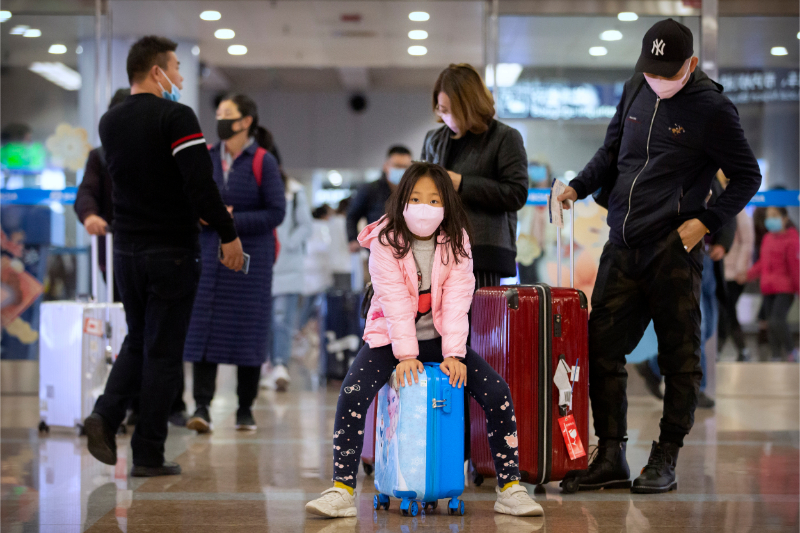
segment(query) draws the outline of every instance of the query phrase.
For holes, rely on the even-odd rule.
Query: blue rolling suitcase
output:
[[[450,514],[465,514],[464,502],[458,499],[464,489],[464,391],[450,386],[448,377],[440,369],[438,364],[424,364],[424,370],[419,376],[419,384],[399,388],[394,372],[391,379],[379,392],[377,399],[377,412],[375,444],[375,486],[379,494],[374,497],[374,509],[389,508],[390,496],[401,499],[401,510],[404,515],[417,516],[421,506],[437,508],[439,499],[450,498],[448,508]]]

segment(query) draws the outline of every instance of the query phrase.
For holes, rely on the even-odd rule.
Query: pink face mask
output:
[[[667,99],[671,98],[679,92],[686,84],[691,73],[691,69],[687,69],[686,75],[681,80],[668,80],[653,78],[646,74],[644,75],[646,80],[654,92],[662,99]]]
[[[412,204],[408,203],[403,213],[404,218],[409,229],[413,234],[419,237],[427,237],[432,236],[443,220],[444,216],[444,207],[435,207],[428,204]]]

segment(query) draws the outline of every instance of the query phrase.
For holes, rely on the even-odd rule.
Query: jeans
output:
[[[291,354],[293,336],[297,328],[297,323],[299,316],[299,294],[282,294],[273,297],[273,318],[272,339],[270,356],[270,360],[274,366],[282,365],[287,367]]]
[[[596,435],[601,439],[623,439],[627,433],[627,386],[626,357],[638,344],[652,319],[659,345],[658,365],[665,378],[666,388],[659,440],[682,445],[684,438],[692,428],[702,374],[700,362],[701,321],[700,300],[704,253],[699,246],[687,253],[678,234],[675,230],[658,242],[636,249],[628,249],[607,243],[602,254],[592,300],[592,311],[589,321],[589,362],[590,396]]]
[[[717,284],[714,272],[714,262],[708,255],[704,255],[703,264],[703,272],[701,286],[701,296],[700,300],[701,314],[701,354],[700,363],[703,373],[700,385],[700,391],[705,392],[707,385],[707,372],[706,343],[713,335],[719,319],[719,311],[716,293]],[[655,375],[660,378],[662,377],[659,367],[658,360],[658,355],[649,358],[648,362]]]
[[[126,313],[126,319],[129,330],[118,357],[111,370],[104,392],[95,405],[94,412],[102,416],[110,428],[116,428],[123,422],[129,402],[138,395],[140,419],[131,440],[134,465],[155,467],[164,464],[164,446],[168,431],[168,418],[183,380],[182,364],[184,344],[200,273],[199,249],[139,243],[118,238],[115,247],[114,263],[116,280]]]
[[[766,319],[768,323],[768,336],[773,360],[782,360],[784,354],[782,350],[785,349],[787,353],[793,351],[794,345],[787,321],[787,316],[794,300],[794,294],[787,293],[764,295],[764,307]]]
[[[218,364],[204,361],[193,364],[193,393],[197,406],[209,406],[215,394]],[[238,365],[237,370],[237,393],[240,411],[245,411],[250,409],[258,394],[261,366],[244,366]]]

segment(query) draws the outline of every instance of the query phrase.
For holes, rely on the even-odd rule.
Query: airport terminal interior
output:
[[[408,532],[553,533],[786,533],[800,530],[800,365],[798,359],[797,236],[800,178],[800,4],[793,0],[6,0],[0,4],[0,222],[2,229],[2,336],[0,340],[0,529],[9,533],[248,532],[327,533]],[[576,202],[562,229],[551,223],[548,194],[554,180],[565,185],[577,177],[601,146],[641,53],[659,56],[659,46],[641,42],[650,28],[670,18],[693,34],[691,55],[734,105],[762,177],[759,189],[735,219],[727,245],[707,238],[707,254],[719,253],[702,277],[711,276],[713,306],[703,303],[703,383],[692,427],[678,455],[675,491],[644,495],[620,488],[566,492],[557,477],[539,485],[524,474],[520,485],[543,510],[538,517],[496,513],[497,479],[466,461],[464,481],[453,495],[464,507],[451,513],[443,496],[437,508],[401,510],[401,498],[376,509],[378,470],[386,467],[382,414],[367,423],[366,438],[380,425],[372,456],[366,451],[356,477],[355,516],[327,519],[307,511],[306,504],[331,487],[339,464],[331,453],[339,394],[361,342],[366,323],[386,318],[360,310],[370,276],[370,253],[354,241],[372,215],[355,209],[366,190],[395,191],[394,171],[427,156],[426,134],[446,119],[436,79],[450,64],[472,64],[494,101],[494,118],[520,137],[527,159],[527,202],[509,217],[516,275],[496,275],[502,285],[572,286],[589,297],[608,272],[598,267],[610,234],[606,211],[591,198]],[[286,216],[267,231],[264,242],[280,242],[278,256],[252,253],[251,278],[269,270],[271,291],[234,295],[224,313],[236,313],[236,301],[271,302],[261,318],[256,304],[245,311],[263,334],[257,361],[220,364],[208,412],[202,410],[197,359],[182,353],[184,406],[172,406],[163,460],[180,464],[181,474],[143,477],[132,475],[135,404],[117,431],[117,465],[104,464],[90,454],[84,421],[103,392],[128,330],[122,303],[110,303],[120,261],[81,213],[80,195],[101,139],[98,124],[118,90],[130,88],[127,66],[130,47],[147,34],[174,40],[182,78],[179,101],[193,111],[202,132],[178,140],[169,148],[176,160],[183,145],[208,143],[224,199],[232,164],[220,118],[244,118],[245,103],[229,95],[244,95],[271,139],[265,166],[244,169],[258,181],[285,177]],[[652,322],[627,358],[627,459],[633,480],[646,465],[659,435],[666,387],[654,373],[660,344]],[[539,372],[514,378],[525,393],[552,390],[554,414],[565,395]],[[597,453],[590,408],[573,412],[587,456]],[[584,335],[577,362],[565,364],[573,389],[595,360]],[[792,286],[776,295],[764,279],[771,268],[793,273]],[[563,459],[572,449],[557,432],[536,444]],[[678,147],[695,121],[676,119],[669,135]],[[253,389],[258,374],[258,392],[250,411],[239,408],[247,381]],[[519,427],[545,415],[516,406]],[[488,325],[495,339],[510,333],[510,321]],[[625,127],[645,128],[651,117],[631,117]],[[786,262],[770,267],[767,260],[788,249]],[[776,233],[791,240],[768,253]],[[259,256],[276,260],[270,269],[256,263]],[[216,258],[218,239],[201,261]],[[197,303],[208,289],[201,276]],[[731,186],[721,173],[713,186]],[[784,313],[774,319],[779,297]]]

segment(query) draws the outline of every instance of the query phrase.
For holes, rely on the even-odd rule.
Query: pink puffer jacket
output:
[[[363,338],[371,348],[385,346],[391,343],[394,355],[400,360],[414,358],[419,355],[415,321],[418,309],[418,285],[416,264],[411,251],[401,260],[395,259],[393,248],[381,243],[378,236],[385,223],[385,217],[363,229],[358,238],[359,243],[370,250],[369,268],[374,294],[368,314]],[[465,357],[469,327],[468,315],[475,287],[473,264],[468,239],[465,233],[465,248],[470,255],[469,260],[462,258],[456,264],[451,248],[442,244],[446,237],[440,236],[435,250],[433,271],[431,277],[431,303],[434,326],[442,336],[443,357]]]
[[[748,280],[754,280],[760,277],[760,287],[762,295],[769,295],[785,293],[797,295],[800,290],[800,247],[798,243],[799,236],[795,228],[791,227],[780,233],[768,233],[762,241],[759,260],[748,272]]]

